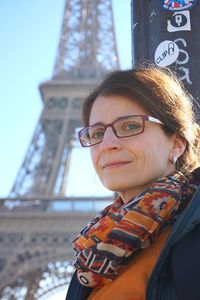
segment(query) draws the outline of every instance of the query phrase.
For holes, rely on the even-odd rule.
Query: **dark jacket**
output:
[[[149,282],[147,287],[146,300],[200,300],[200,187],[195,194],[189,206],[182,213],[174,224],[172,232],[167,240],[150,277]],[[86,300],[93,288],[88,288],[81,285],[78,280],[75,272],[74,274],[65,300]]]
[[[164,247],[160,255],[149,280],[146,296],[146,300],[200,300],[200,187],[195,194],[190,204],[183,212],[173,226],[173,230]]]

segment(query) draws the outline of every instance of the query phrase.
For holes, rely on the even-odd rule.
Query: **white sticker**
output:
[[[156,50],[154,58],[156,65],[163,67],[168,66],[174,63],[178,57],[179,53],[179,48],[175,42],[168,40],[166,40],[159,44],[159,45]]]
[[[181,12],[177,12],[172,15],[171,19],[167,21],[167,29],[169,32],[186,31],[191,31],[190,13],[189,11],[183,11]]]

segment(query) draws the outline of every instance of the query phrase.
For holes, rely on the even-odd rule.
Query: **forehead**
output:
[[[94,124],[98,122],[102,122],[106,124],[114,121],[118,118],[122,116],[146,114],[148,114],[148,112],[137,102],[136,101],[131,99],[124,96],[114,95],[110,95],[112,96],[98,96],[94,102],[93,106],[92,107],[90,115],[89,122],[90,125]]]

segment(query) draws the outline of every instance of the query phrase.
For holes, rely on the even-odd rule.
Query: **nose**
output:
[[[108,127],[105,132],[104,135],[102,142],[101,141],[100,145],[101,150],[120,149],[121,148],[120,141],[119,143],[119,138],[116,136],[111,127]]]

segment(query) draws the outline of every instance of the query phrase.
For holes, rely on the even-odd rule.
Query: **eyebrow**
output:
[[[121,116],[117,118],[113,121],[109,123],[104,123],[100,121],[99,122],[86,126],[88,127],[96,125],[105,125],[112,124],[114,122],[123,118],[135,116],[142,116],[138,114],[136,115],[129,115]]]

